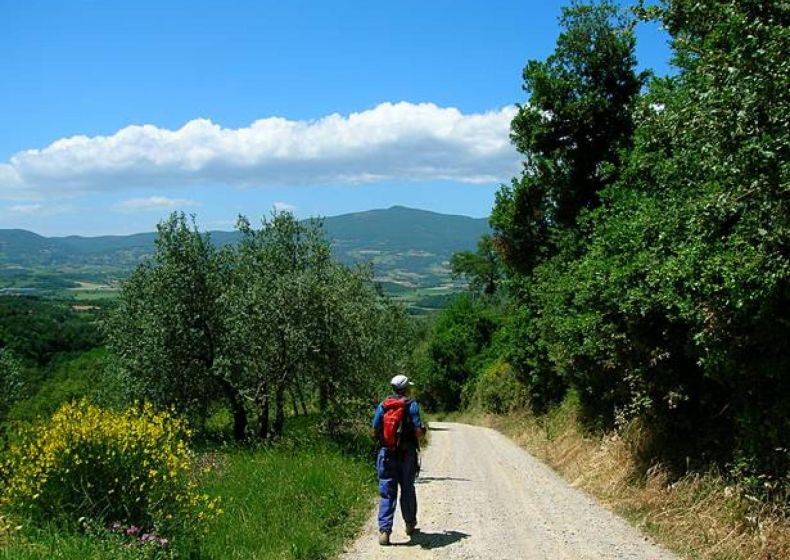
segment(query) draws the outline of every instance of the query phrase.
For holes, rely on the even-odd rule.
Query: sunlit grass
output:
[[[201,560],[242,559],[317,559],[333,557],[362,524],[375,491],[373,465],[364,452],[364,442],[346,440],[342,446],[319,434],[314,418],[290,419],[285,439],[275,444],[250,448],[231,446],[206,448],[201,459],[212,469],[202,482],[202,491],[212,496],[220,496],[224,514],[212,522],[207,534],[197,543],[177,543],[174,551],[182,558]],[[39,559],[91,560],[142,558],[136,551],[125,550],[116,543],[87,535],[64,532],[53,528],[26,528],[5,547],[0,544],[0,559],[28,560]]]
[[[209,493],[222,495],[225,514],[218,521],[201,549],[210,558],[244,559],[251,558],[293,558],[316,559],[329,557],[338,551],[344,540],[353,535],[370,503],[372,486],[369,466],[328,449],[312,449],[304,452],[283,450],[250,452],[239,451],[226,454],[221,458],[225,461],[207,485]]]

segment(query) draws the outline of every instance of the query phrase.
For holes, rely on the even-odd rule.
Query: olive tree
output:
[[[158,226],[158,235],[153,256],[137,268],[123,285],[117,306],[107,321],[108,344],[129,384],[131,393],[162,405],[173,405],[197,421],[204,419],[212,404],[221,399],[227,403],[234,417],[234,435],[240,439],[244,437],[247,423],[246,412],[239,392],[238,383],[241,372],[231,365],[236,363],[234,346],[228,344],[227,329],[221,297],[230,263],[218,253],[207,234],[203,234],[182,214],[175,213]]]

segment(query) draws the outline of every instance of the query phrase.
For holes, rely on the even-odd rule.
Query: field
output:
[[[0,290],[13,295],[32,295],[61,300],[74,301],[77,305],[108,302],[117,298],[122,280],[129,273],[113,268],[71,266],[67,268],[55,268],[45,267],[27,268],[15,266],[0,269]],[[428,314],[445,307],[451,298],[466,289],[462,282],[452,280],[448,270],[434,264],[428,269],[413,270],[397,268],[380,269],[386,265],[373,258],[374,266],[380,273],[375,276],[375,280],[387,295],[402,303],[415,315]],[[395,254],[384,259],[390,258],[394,264],[399,259]]]
[[[66,293],[79,301],[103,300],[114,299],[118,296],[118,288],[112,285],[93,282],[77,281],[77,287],[68,289]]]

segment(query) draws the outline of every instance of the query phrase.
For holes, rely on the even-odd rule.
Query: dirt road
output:
[[[601,507],[591,497],[573,488],[550,469],[495,430],[454,423],[433,423],[431,427],[431,443],[423,454],[422,469],[417,488],[419,507],[419,531],[409,539],[403,531],[403,524],[398,513],[390,547],[380,547],[377,542],[376,516],[374,511],[363,533],[340,559],[347,560],[408,558],[413,559],[557,560],[607,559],[676,560],[675,556],[653,544],[624,521]]]

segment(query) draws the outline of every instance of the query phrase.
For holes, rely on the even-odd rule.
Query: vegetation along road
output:
[[[378,546],[375,512],[358,539],[341,558],[345,560],[376,558],[429,558],[513,560],[548,559],[617,559],[668,560],[676,557],[652,543],[621,519],[604,509],[590,497],[570,485],[503,435],[491,429],[455,423],[433,423],[431,441],[423,456],[423,469],[418,481],[419,531],[408,540],[398,519],[392,537],[393,547]]]

